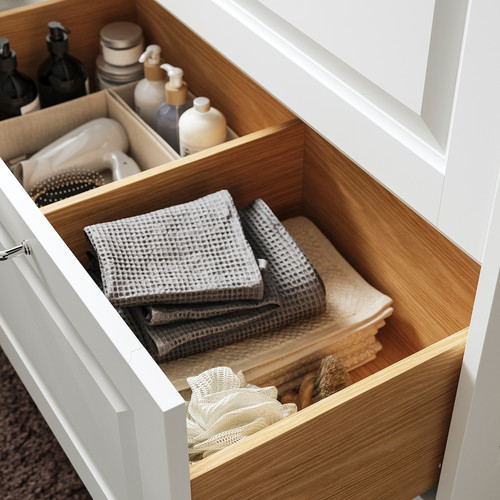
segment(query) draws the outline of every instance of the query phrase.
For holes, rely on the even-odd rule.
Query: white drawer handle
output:
[[[31,250],[29,245],[27,241],[24,241],[19,245],[6,250],[0,250],[0,261],[4,261],[10,258],[12,258],[22,254],[27,255],[31,255]]]

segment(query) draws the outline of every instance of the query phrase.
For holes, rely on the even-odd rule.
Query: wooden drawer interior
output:
[[[220,189],[229,189],[239,208],[261,196],[281,219],[301,214],[311,219],[367,281],[394,299],[394,313],[377,336],[384,347],[375,360],[351,372],[355,384],[338,394],[221,453],[192,467],[193,496],[201,498],[237,498],[236,484],[243,497],[251,497],[256,482],[268,484],[257,491],[274,499],[297,493],[297,484],[331,498],[409,498],[436,484],[466,335],[463,331],[469,324],[480,266],[342,154],[152,0],[115,0],[106,2],[50,0],[40,6],[21,8],[0,16],[3,33],[17,52],[21,71],[31,75],[45,49],[44,40],[47,21],[58,19],[72,30],[70,52],[84,61],[93,74],[100,27],[114,20],[134,20],[144,28],[148,42],[161,44],[167,62],[182,67],[193,94],[208,95],[240,138],[189,157],[177,159],[137,175],[54,204],[41,210],[82,263],[86,263],[83,226],[134,215],[194,199]],[[325,444],[321,450],[304,446],[308,441]]]

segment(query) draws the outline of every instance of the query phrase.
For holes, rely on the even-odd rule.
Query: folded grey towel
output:
[[[206,319],[246,310],[255,310],[270,306],[278,307],[281,303],[279,294],[274,284],[271,280],[265,278],[264,273],[264,295],[262,299],[258,300],[244,300],[191,304],[167,305],[169,304],[148,305],[141,307],[142,315],[137,313],[141,320],[151,326],[165,325],[185,321],[190,321]]]
[[[146,346],[154,358],[160,362],[171,360],[216,348],[274,330],[321,313],[326,309],[325,290],[321,279],[305,254],[269,208],[262,200],[258,199],[239,212],[245,234],[256,256],[268,261],[269,267],[264,276],[264,280],[271,280],[277,291],[281,302],[281,307],[250,311],[246,310],[200,321],[184,322],[169,325],[149,326],[138,313],[136,308],[124,314],[132,313],[136,324],[139,329],[136,334],[145,341]]]
[[[264,289],[261,272],[253,252],[244,235],[236,209],[229,193],[223,190],[191,202],[129,218],[88,226],[84,230],[98,261],[104,294],[114,306],[127,307],[149,304],[172,304],[263,299]]]

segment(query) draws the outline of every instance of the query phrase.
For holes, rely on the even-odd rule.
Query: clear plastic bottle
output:
[[[165,73],[161,67],[161,48],[157,45],[149,45],[139,59],[139,62],[144,64],[144,72],[145,78],[138,82],[134,90],[134,94],[135,110],[146,123],[154,129],[157,109],[165,102]]]
[[[46,38],[47,45],[50,55],[38,68],[38,80],[40,92],[40,99],[42,108],[48,107],[56,104],[68,101],[75,98],[83,96],[89,93],[89,83],[87,70],[82,62],[76,58],[68,54],[68,35],[70,31],[58,22],[53,21],[48,23],[49,33]]]
[[[6,119],[40,109],[40,104],[37,89],[33,80],[27,76],[17,71],[17,60],[15,51],[10,49],[9,40],[6,38],[0,38],[0,120]]]
[[[162,64],[161,68],[168,72],[169,81],[164,85],[165,95],[165,102],[159,108],[156,114],[156,130],[163,139],[167,141],[172,148],[178,153],[180,153],[179,144],[179,120],[185,111],[192,107],[192,101],[188,99],[187,84],[183,80],[183,73],[182,69],[166,64]]]
[[[223,114],[218,110],[212,107],[209,99],[205,97],[198,97],[194,99],[192,108],[183,114],[179,122],[180,152],[181,156],[186,156],[219,144],[225,142],[227,135],[226,120]]]

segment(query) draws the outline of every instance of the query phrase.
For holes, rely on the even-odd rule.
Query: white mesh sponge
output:
[[[192,391],[192,397],[186,408],[189,456],[191,461],[199,460],[268,426],[297,411],[296,405],[292,403],[283,405],[277,400],[278,391],[274,386],[260,388],[254,385],[246,384],[242,373],[235,374],[229,367],[217,367],[206,371],[197,376],[189,377],[187,381]]]

